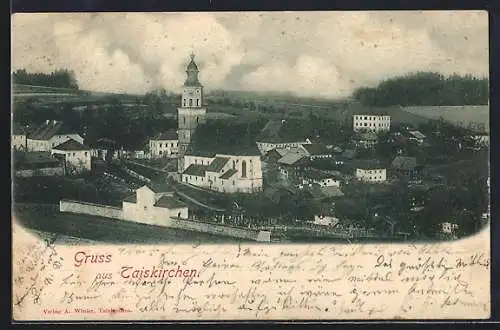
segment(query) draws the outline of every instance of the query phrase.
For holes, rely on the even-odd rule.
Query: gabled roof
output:
[[[59,121],[47,121],[38,127],[33,133],[29,135],[29,138],[35,140],[48,140],[56,135],[73,134],[77,134],[75,131],[70,129],[61,122]]]
[[[391,165],[394,169],[399,169],[404,170],[413,169],[418,166],[417,160],[415,157],[401,156],[396,156],[392,162]]]
[[[261,131],[257,139],[259,142],[276,143],[304,142],[306,141],[306,138],[301,131],[303,131],[303,123],[300,121],[292,119],[288,119],[286,120],[270,120],[264,127]]]
[[[291,147],[289,148],[277,148],[273,149],[276,150],[280,156],[284,156],[287,154],[293,153],[298,154],[306,155],[307,153],[303,148],[299,147]]]
[[[228,163],[230,159],[226,157],[217,157],[206,167],[206,171],[211,172],[217,172],[221,171],[224,166]]]
[[[288,165],[293,165],[295,164],[304,158],[305,158],[305,155],[297,153],[288,153],[280,159],[279,158],[278,163]]]
[[[376,135],[374,132],[364,132],[360,134],[359,135],[357,138],[359,140],[369,140],[373,141],[378,139],[377,133]]]
[[[311,179],[316,180],[321,180],[330,178],[334,178],[334,175],[327,172],[316,170],[311,170],[306,173],[306,176]]]
[[[427,137],[424,134],[419,131],[409,131],[409,135],[410,134],[414,137],[418,139],[424,139]]]
[[[220,176],[220,179],[224,179],[225,180],[229,179],[238,172],[236,171],[238,170],[230,168],[232,169],[230,169]]]
[[[60,163],[60,160],[59,160],[50,154],[50,152],[24,152],[26,153],[22,153],[20,157],[16,157],[14,161],[25,164],[53,164]]]
[[[302,146],[309,154],[310,155],[321,155],[330,154],[331,152],[326,146],[326,145],[319,143],[313,143],[311,144],[305,144]]]
[[[90,148],[72,139],[70,139],[66,141],[52,148],[56,150],[67,151],[79,151],[90,150]]]
[[[375,159],[371,160],[358,160],[355,165],[356,168],[361,169],[371,170],[372,169],[385,169],[385,165],[384,165],[379,161]]]
[[[197,176],[204,177],[205,175],[206,170],[207,166],[206,165],[196,164],[191,164],[183,173],[183,174]]]
[[[178,140],[178,136],[177,131],[173,130],[168,130],[170,131],[163,132],[159,134],[150,140],[162,141],[160,140],[167,140],[171,141],[174,140]]]
[[[172,196],[163,196],[153,205],[156,207],[172,209],[179,208],[187,207],[187,204],[186,204],[177,198]]]

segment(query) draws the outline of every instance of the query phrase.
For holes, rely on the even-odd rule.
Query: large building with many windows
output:
[[[353,115],[353,131],[373,131],[371,132],[389,131],[390,129],[391,121],[391,117],[387,115],[360,114],[356,115]]]

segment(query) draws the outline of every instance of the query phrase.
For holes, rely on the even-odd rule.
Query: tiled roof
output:
[[[171,209],[187,207],[187,204],[186,204],[178,199],[178,198],[170,196],[162,196],[155,204],[154,206],[158,207]]]
[[[275,150],[282,156],[287,155],[285,154],[293,153],[305,155],[306,153],[306,152],[303,148],[299,147],[291,147],[289,148],[277,148],[273,150]]]
[[[373,159],[375,160],[359,160],[355,162],[355,167],[361,169],[384,169],[385,167],[380,161]]]
[[[307,150],[307,152],[311,155],[322,155],[329,154],[331,153],[326,146],[326,145],[318,143],[314,143],[312,144],[305,144],[304,143],[303,148]]]
[[[46,122],[40,126],[31,134],[30,134],[29,138],[35,140],[48,140],[56,135],[71,134],[76,134],[76,132],[66,127],[62,122],[58,121],[49,121],[48,123]]]
[[[41,168],[48,167],[52,167],[62,165],[61,161],[54,157],[48,152],[27,152],[15,157],[14,161],[16,168],[25,169]]]
[[[206,171],[213,172],[217,172],[221,171],[223,167],[227,164],[230,159],[226,157],[217,157],[206,167]]]
[[[178,140],[178,135],[176,131],[175,130],[171,130],[169,131],[163,132],[159,134],[154,138],[151,140],[167,140],[171,141],[174,140]]]
[[[404,170],[412,169],[418,166],[416,157],[400,156],[396,156],[392,162],[391,166],[395,169],[399,169]]]
[[[191,164],[183,173],[183,174],[197,176],[204,177],[205,175],[206,170],[207,166],[205,165],[195,164]]]
[[[305,157],[303,154],[293,153],[288,153],[280,159],[279,158],[278,163],[288,165],[292,165],[303,159]]]
[[[237,171],[236,169],[229,169],[229,170],[225,172],[225,173],[220,176],[220,178],[225,180],[231,178],[235,173],[236,175]]]
[[[53,149],[65,151],[75,151],[90,150],[90,148],[72,139],[70,139],[54,147],[53,148]]]

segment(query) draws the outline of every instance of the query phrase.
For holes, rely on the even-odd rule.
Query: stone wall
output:
[[[270,232],[251,229],[231,227],[231,226],[213,224],[190,220],[186,220],[171,218],[170,227],[181,229],[207,233],[224,236],[228,236],[256,241],[265,242],[270,242]]]
[[[105,217],[117,219],[122,219],[122,209],[120,208],[106,205],[89,203],[85,202],[69,200],[60,200],[60,212],[66,212],[82,214],[92,215]]]

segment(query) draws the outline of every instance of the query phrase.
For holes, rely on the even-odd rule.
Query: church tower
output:
[[[191,141],[191,138],[199,124],[205,123],[206,119],[206,109],[204,105],[203,87],[198,79],[199,70],[194,60],[195,55],[191,54],[190,58],[191,58],[186,70],[187,77],[184,83],[181,99],[181,104],[178,108],[178,140],[179,149],[178,172],[181,173],[185,170],[184,165],[184,156]]]

